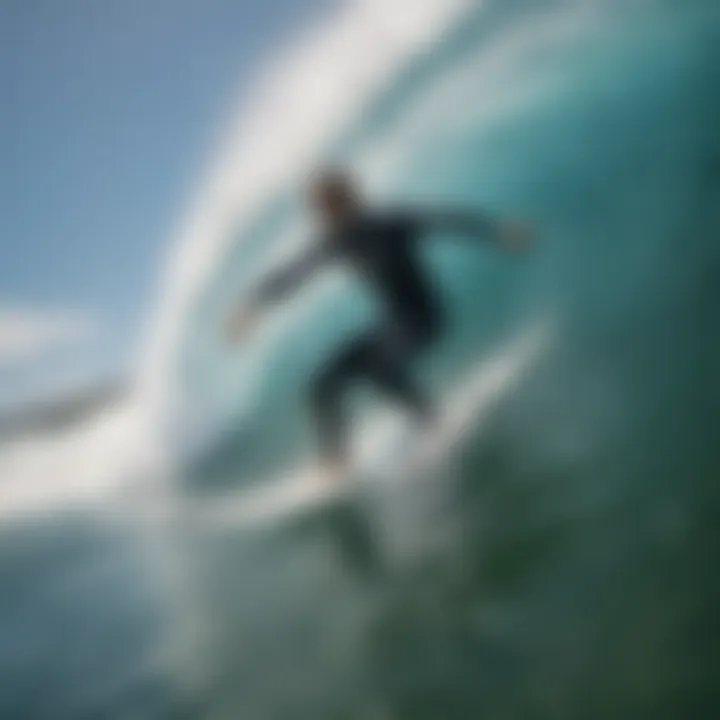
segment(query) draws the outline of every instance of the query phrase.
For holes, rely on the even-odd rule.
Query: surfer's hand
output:
[[[257,323],[257,313],[253,308],[247,307],[240,307],[231,313],[229,320],[226,327],[226,337],[230,343],[235,344],[242,342],[253,329]]]
[[[529,224],[516,221],[504,221],[500,223],[498,230],[498,243],[501,248],[510,252],[522,252],[531,249],[533,244],[533,229]]]

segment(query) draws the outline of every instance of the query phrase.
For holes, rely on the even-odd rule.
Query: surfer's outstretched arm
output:
[[[252,290],[248,299],[252,305],[265,307],[276,304],[285,299],[299,288],[315,274],[329,259],[329,253],[323,244],[317,243],[303,252],[283,266],[272,271],[258,282]]]
[[[504,219],[497,218],[488,213],[474,210],[470,211],[459,209],[422,209],[412,213],[412,218],[424,231],[431,231],[448,232],[455,236],[486,241],[508,250],[524,250],[530,246],[532,237],[532,229],[525,223]]]
[[[231,315],[228,332],[232,340],[238,340],[254,325],[261,314],[272,306],[285,299],[307,281],[328,261],[330,255],[323,243],[317,243],[283,266],[271,272],[259,281],[241,301]]]

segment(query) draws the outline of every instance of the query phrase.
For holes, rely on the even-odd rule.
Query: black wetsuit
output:
[[[432,404],[412,378],[411,361],[440,335],[444,326],[442,305],[420,259],[417,244],[423,234],[435,229],[475,236],[487,236],[494,229],[494,223],[482,215],[457,212],[386,211],[359,215],[344,229],[322,239],[294,262],[264,280],[254,293],[254,302],[261,304],[277,301],[329,262],[339,261],[354,267],[381,301],[384,316],[375,328],[358,335],[319,369],[313,381],[311,399],[317,423],[322,450],[326,457],[342,457],[346,450],[342,399],[345,389],[356,380],[368,380],[388,396],[400,402],[420,418],[432,415]]]

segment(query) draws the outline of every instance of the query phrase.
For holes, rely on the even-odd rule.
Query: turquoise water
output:
[[[422,55],[369,105],[364,120],[327,144],[327,157],[346,159],[363,170],[376,197],[475,203],[532,220],[538,229],[536,252],[525,259],[498,256],[437,238],[427,252],[454,313],[454,334],[421,368],[438,393],[505,342],[542,322],[553,328],[547,347],[460,446],[452,472],[430,484],[389,493],[368,503],[255,530],[176,523],[158,528],[103,526],[75,518],[41,530],[13,531],[1,559],[3,717],[330,719],[707,719],[718,717],[718,488],[720,250],[720,9],[715,2],[508,2],[486,3],[431,52]],[[302,400],[303,382],[324,353],[371,316],[372,308],[354,287],[323,289],[269,344],[261,366],[253,368],[251,405],[227,403],[238,359],[225,355],[202,334],[249,273],[249,257],[281,241],[287,226],[300,211],[287,188],[280,188],[206,288],[188,325],[180,369],[189,407],[224,426],[183,475],[189,518],[199,498],[244,487],[312,450]]]

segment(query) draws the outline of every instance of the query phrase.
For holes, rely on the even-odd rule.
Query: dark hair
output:
[[[357,186],[355,180],[349,171],[339,168],[325,168],[317,172],[311,179],[311,192],[316,196],[347,198],[357,196]]]

